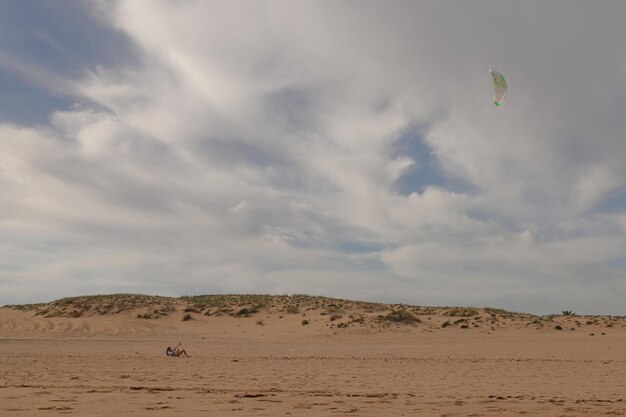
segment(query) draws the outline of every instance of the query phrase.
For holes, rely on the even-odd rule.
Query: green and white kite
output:
[[[489,71],[492,76],[493,80],[493,101],[495,106],[500,106],[505,98],[507,91],[507,83],[504,77],[501,73],[494,69],[490,67]]]

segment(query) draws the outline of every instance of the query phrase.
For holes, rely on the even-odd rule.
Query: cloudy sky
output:
[[[220,293],[301,293],[410,304],[491,306],[535,313],[557,313],[566,308],[579,313],[626,314],[626,28],[626,2],[609,1],[296,1],[39,1],[0,1],[0,304],[50,301],[63,296],[118,292],[172,295]],[[492,106],[489,66],[506,75],[510,91],[502,107]]]

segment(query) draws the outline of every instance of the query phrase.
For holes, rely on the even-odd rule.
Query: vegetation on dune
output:
[[[384,321],[397,323],[410,324],[421,323],[421,321],[418,317],[414,316],[411,312],[405,309],[400,309],[398,310],[394,310],[387,314],[383,316],[379,316],[380,319]]]
[[[11,305],[7,305],[2,307],[4,308],[8,308],[19,311],[26,311],[26,312],[35,310],[40,307],[46,304],[44,303],[38,303],[36,304],[31,304]]]
[[[521,313],[516,313],[502,309],[498,308],[488,307],[484,307],[483,310],[484,311],[489,314],[493,316],[509,317],[511,316],[518,315]]]
[[[63,298],[49,303],[35,304],[31,305],[26,309],[20,308],[20,306],[8,306],[17,310],[33,311],[36,316],[42,316],[47,318],[56,317],[62,317],[75,318],[79,317],[112,314],[117,314],[139,309],[143,309],[142,318],[157,318],[161,316],[167,315],[174,310],[174,300],[168,297],[152,296],[133,294],[113,294],[109,295],[94,295]]]
[[[569,310],[563,310],[560,315],[541,316],[512,312],[497,308],[426,306],[415,306],[404,304],[386,304],[298,294],[288,295],[228,294],[184,296],[178,298],[135,294],[112,294],[108,295],[94,295],[64,298],[47,303],[4,306],[45,318],[58,317],[75,318],[114,314],[125,314],[135,319],[157,319],[171,315],[179,320],[205,320],[209,317],[228,317],[245,320],[250,317],[256,317],[251,323],[261,326],[269,325],[258,316],[274,314],[280,318],[298,315],[307,316],[298,323],[314,327],[320,325],[331,328],[394,326],[409,326],[423,323],[422,330],[451,327],[462,329],[487,327],[494,330],[503,326],[529,327],[537,330],[566,329],[576,330],[582,326],[601,326],[607,328],[626,327],[626,317],[606,316],[578,316]],[[314,319],[316,315],[324,320]]]
[[[475,316],[479,314],[479,310],[475,308],[469,307],[448,307],[444,314],[445,316],[456,317],[470,317]]]

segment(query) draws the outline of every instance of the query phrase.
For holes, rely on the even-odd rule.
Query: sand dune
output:
[[[0,308],[0,399],[0,416],[94,415],[277,416],[331,416],[344,414],[358,416],[579,416],[626,415],[626,319],[617,317],[535,316],[490,309],[423,307],[365,303],[316,297],[217,296],[192,299],[119,295],[69,299],[37,305]],[[192,358],[166,358],[165,346],[182,342]]]
[[[11,336],[122,335],[153,335],[177,333],[195,335],[216,331],[228,334],[248,333],[272,335],[289,334],[366,334],[395,331],[422,332],[450,332],[456,330],[483,333],[527,329],[539,332],[572,331],[602,334],[626,327],[625,317],[568,315],[538,316],[489,308],[459,307],[431,307],[373,303],[310,296],[220,295],[177,298],[123,294],[67,298],[42,304],[7,306],[0,309],[0,336],[7,337]]]

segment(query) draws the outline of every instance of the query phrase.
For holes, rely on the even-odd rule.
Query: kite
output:
[[[493,79],[493,102],[495,106],[500,106],[505,98],[507,91],[507,83],[504,77],[501,73],[494,69],[490,67],[489,71]]]

